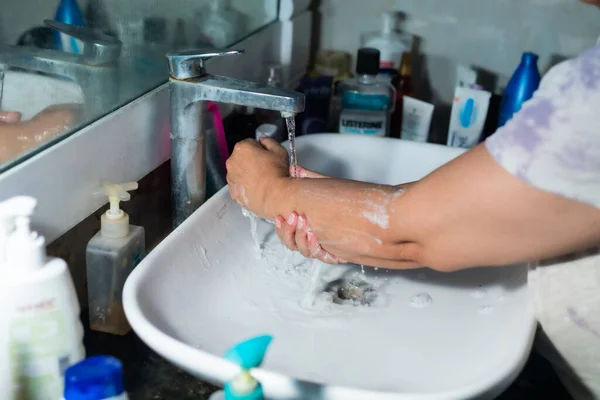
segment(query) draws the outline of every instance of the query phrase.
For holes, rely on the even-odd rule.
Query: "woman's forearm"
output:
[[[424,265],[440,270],[447,271],[481,265],[501,265],[547,258],[600,244],[600,210],[588,205],[540,190],[511,175],[495,162],[483,145],[479,146],[440,168],[405,190],[394,186],[378,185],[334,179],[307,179],[287,180],[282,189],[275,190],[271,200],[272,219],[279,215],[288,215],[293,211],[306,216],[309,225],[326,251],[352,262],[391,268],[408,268]]]
[[[293,210],[306,216],[311,229],[318,238],[321,245],[325,250],[349,261],[373,265],[394,268],[418,267],[418,255],[419,245],[412,242],[409,234],[405,235],[399,227],[400,219],[397,214],[398,202],[404,191],[404,185],[396,186],[380,185],[337,179],[294,179],[287,182],[284,190],[278,190],[279,196],[273,199],[269,208],[274,213],[268,218],[274,218],[278,215],[289,215]]]

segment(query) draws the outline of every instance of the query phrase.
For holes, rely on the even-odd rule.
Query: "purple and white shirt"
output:
[[[573,199],[600,207],[600,44],[577,57],[557,65],[544,78],[537,92],[509,122],[486,141],[486,147],[495,160],[509,172],[535,187]],[[600,243],[599,248],[553,260],[536,263],[530,269],[528,281],[538,320],[548,340],[539,340],[537,346],[554,365],[557,372],[575,399],[600,399]]]
[[[548,72],[532,99],[525,104],[520,112],[486,141],[487,148],[496,161],[512,174],[539,188],[600,207],[600,45],[597,45],[574,59],[561,63]]]

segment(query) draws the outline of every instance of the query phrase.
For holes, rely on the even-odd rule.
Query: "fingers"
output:
[[[287,158],[287,150],[277,141],[271,138],[264,136],[260,136],[259,141],[260,145],[267,150],[281,155],[285,154]]]
[[[297,249],[304,257],[309,258],[311,257],[311,253],[308,246],[308,242],[307,235],[308,225],[307,221],[306,216],[302,215],[298,217],[295,233],[295,242]]]
[[[22,116],[20,112],[0,112],[0,122],[9,123],[16,123],[21,121],[21,116]]]
[[[328,264],[338,264],[348,262],[325,251],[321,246],[316,236],[309,227],[307,218],[303,215],[300,216],[294,212],[285,219],[279,215],[275,220],[275,227],[277,235],[282,243],[291,250],[300,252],[305,258],[314,258]]]
[[[309,229],[307,233],[307,242],[308,248],[312,258],[315,258],[327,264],[335,265],[339,264],[348,263],[344,260],[329,253],[322,248],[318,241],[315,234]]]
[[[317,179],[328,178],[328,176],[321,174],[305,168],[298,165],[297,167],[296,165],[296,173],[298,178],[308,178]],[[290,166],[289,171],[290,175],[294,174],[293,173],[293,166]]]
[[[289,249],[294,251],[297,250],[296,240],[295,236],[298,217],[297,213],[293,212],[288,217],[282,225],[282,235],[281,240]]]

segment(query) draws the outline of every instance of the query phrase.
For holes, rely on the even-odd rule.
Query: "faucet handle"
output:
[[[56,31],[60,32],[79,40],[84,43],[83,55],[90,64],[99,65],[117,61],[120,55],[121,47],[121,40],[95,29],[81,27],[47,19],[43,22],[49,27]]]
[[[204,62],[212,57],[244,54],[244,50],[222,50],[222,51],[211,49],[195,49],[169,53],[166,54],[169,66],[169,72],[171,76],[177,79],[182,79],[197,78],[203,76],[206,72]]]

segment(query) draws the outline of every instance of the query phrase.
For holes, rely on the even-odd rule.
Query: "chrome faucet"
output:
[[[207,141],[212,122],[207,109],[207,103],[211,101],[278,111],[287,117],[304,111],[304,95],[294,91],[276,88],[247,81],[212,75],[206,72],[205,61],[212,57],[242,54],[243,51],[192,50],[167,54],[170,75],[169,82],[171,105],[171,159],[173,218],[174,228],[179,225],[199,207],[204,203],[206,197]]]
[[[74,54],[62,51],[0,44],[0,64],[13,67],[59,76],[72,80],[81,87],[85,100],[85,119],[96,118],[115,107],[118,101],[118,64],[121,48],[121,41],[111,36],[92,29],[70,25],[50,20],[44,20],[45,24],[55,30],[68,35],[83,42],[83,54]]]

